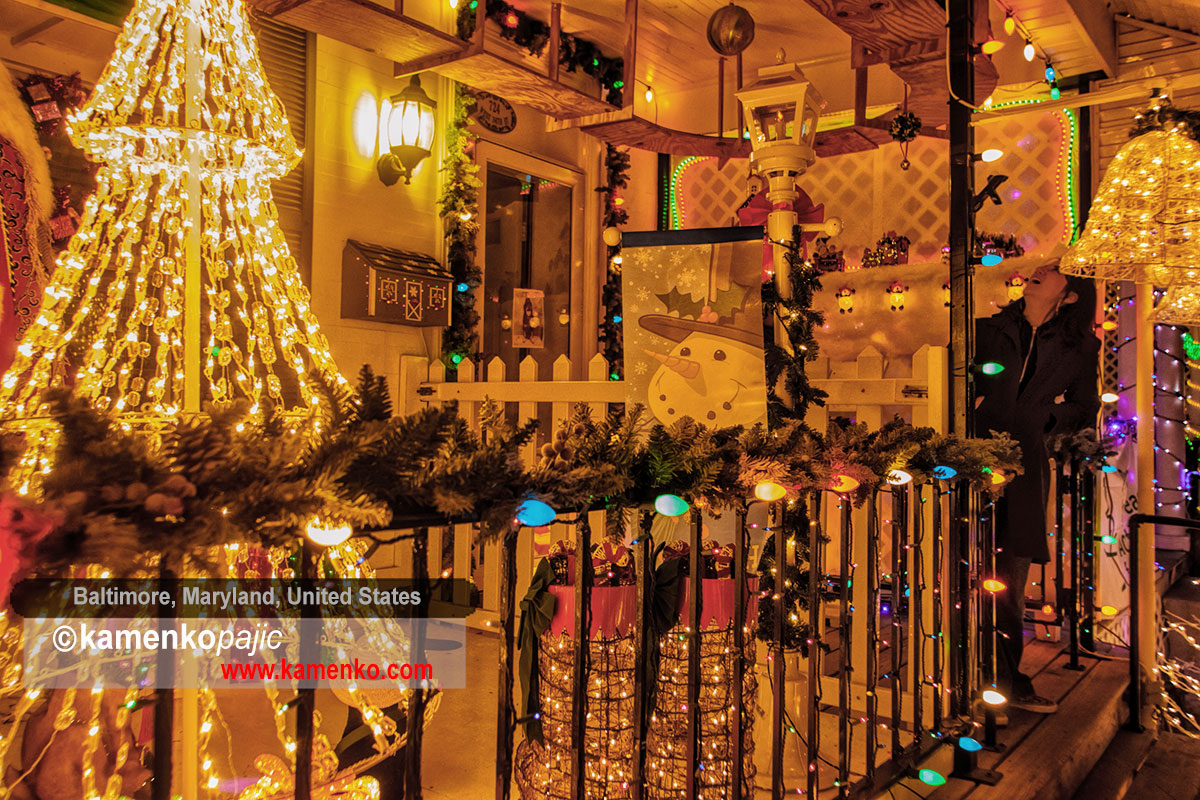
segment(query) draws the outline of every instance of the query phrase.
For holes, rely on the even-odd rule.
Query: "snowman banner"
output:
[[[762,249],[761,228],[695,230],[624,235],[623,239],[622,296],[623,300],[627,402],[644,404],[658,421],[668,425],[686,416],[711,427],[765,423],[767,406],[764,364],[761,290]]]

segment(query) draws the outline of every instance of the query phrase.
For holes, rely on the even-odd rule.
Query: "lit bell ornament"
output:
[[[604,243],[610,247],[616,247],[620,245],[622,238],[621,231],[615,227],[608,227],[603,231],[602,236]]]

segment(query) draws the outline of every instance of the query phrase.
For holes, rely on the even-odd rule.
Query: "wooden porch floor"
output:
[[[1111,660],[1081,657],[1082,671],[1071,671],[1064,643],[1033,641],[1026,645],[1025,667],[1032,672],[1037,693],[1059,703],[1059,712],[1048,716],[1013,709],[1009,726],[998,731],[999,752],[980,751],[979,766],[1002,773],[1003,779],[993,787],[953,778],[933,793],[920,783],[906,782],[933,800],[1068,800],[1093,768],[1128,715],[1124,693],[1128,684],[1128,664],[1122,654]],[[950,772],[950,755],[947,751],[938,761],[945,775]],[[895,794],[909,794],[902,790]]]

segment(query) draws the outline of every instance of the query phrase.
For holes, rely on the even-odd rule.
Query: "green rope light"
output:
[[[1190,334],[1190,332],[1183,332],[1182,339],[1187,357],[1192,360],[1200,360],[1200,343],[1196,342]]]
[[[1060,188],[1064,201],[1065,221],[1069,235],[1068,244],[1073,244],[1080,234],[1078,223],[1078,195],[1074,165],[1076,159],[1078,143],[1078,124],[1077,113],[1072,109],[1062,109],[1068,128],[1064,132],[1068,137],[1062,161],[1062,184]]]
[[[679,201],[678,186],[684,170],[707,157],[695,156],[690,156],[678,163],[673,171],[670,179],[669,194],[669,200],[671,219],[671,228],[676,230],[681,229],[682,215]]]

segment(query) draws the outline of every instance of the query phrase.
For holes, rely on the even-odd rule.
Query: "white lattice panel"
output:
[[[715,158],[703,158],[688,166],[677,188],[678,209],[680,214],[680,228],[726,227],[734,224],[736,220],[736,211],[746,199],[746,184],[748,172],[747,159],[731,159],[719,168],[719,160]]]
[[[865,248],[873,248],[880,237],[890,230],[910,238],[910,262],[938,260],[948,239],[948,142],[922,136],[908,146],[909,170],[902,170],[900,146],[894,143],[872,150],[817,160],[799,182],[815,203],[824,204],[826,216],[840,216],[845,224],[840,242],[851,270],[859,265]],[[1009,178],[998,190],[1003,202],[999,207],[987,202],[976,219],[980,230],[1015,236],[1028,253],[1046,252],[1064,240],[1064,209],[1060,193],[1063,135],[1061,112],[1034,112],[981,125],[976,130],[976,150],[999,148],[1006,153],[1000,161],[977,166],[977,187],[982,187],[990,173],[1008,174]],[[681,227],[688,228],[729,225],[745,198],[746,161],[729,161],[719,171],[717,159],[705,159],[689,167],[677,188],[684,216]]]
[[[908,150],[909,170],[902,170],[900,164],[903,158],[899,144],[889,144],[875,151],[877,172],[876,188],[878,213],[880,218],[878,237],[891,230],[910,238],[909,261],[914,262],[937,261],[949,239],[948,212],[949,200],[948,145],[945,140],[922,137],[910,143]],[[876,242],[872,240],[863,244],[872,248]]]
[[[1064,210],[1060,186],[1063,140],[1060,121],[1063,117],[1059,112],[1035,112],[978,126],[976,130],[976,149],[980,152],[989,148],[999,148],[1005,152],[1004,158],[990,164],[982,164],[976,168],[976,186],[982,187],[988,174],[1006,174],[1009,179],[997,190],[1003,201],[999,207],[988,201],[977,215],[977,227],[984,231],[1016,236],[1019,244],[1030,254],[1050,250],[1064,239]]]
[[[801,178],[799,184],[809,195],[815,204],[824,204],[826,217],[837,216],[843,220],[844,228],[840,241],[848,266],[856,266],[861,260],[865,243],[874,244],[885,232],[878,229],[875,214],[876,185],[875,160],[878,151],[873,150],[817,160]]]

